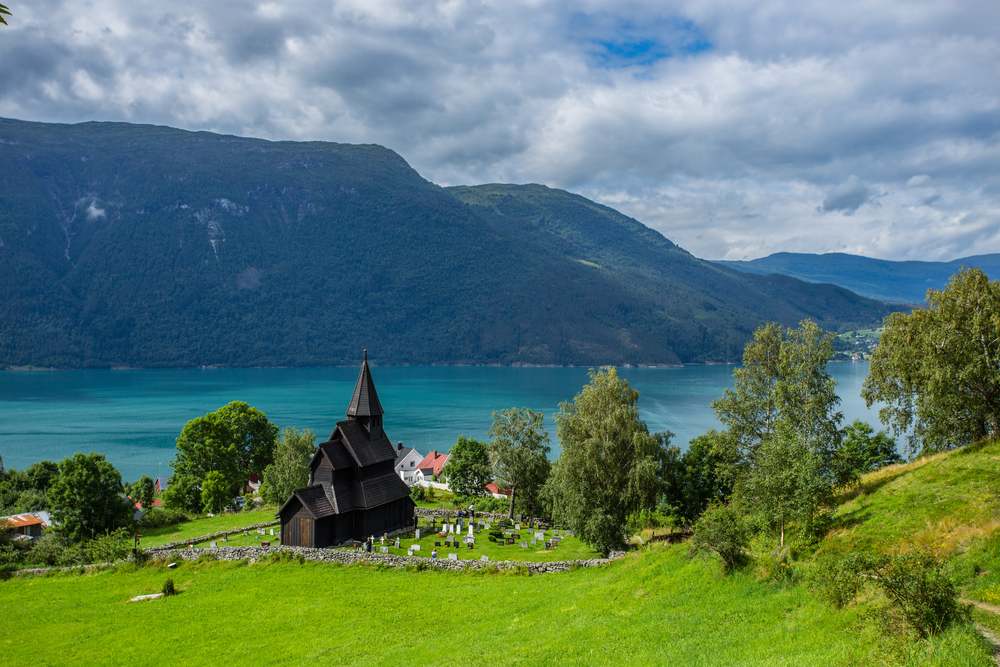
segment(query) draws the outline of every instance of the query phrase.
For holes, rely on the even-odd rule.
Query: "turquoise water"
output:
[[[167,477],[174,449],[174,439],[186,421],[233,400],[243,400],[263,410],[277,425],[310,428],[325,439],[337,419],[342,419],[358,372],[355,368],[274,368],[266,369],[89,370],[85,371],[0,372],[0,454],[8,467],[21,468],[41,459],[59,460],[77,451],[103,451],[129,481],[143,474]],[[561,401],[570,400],[588,378],[584,368],[429,367],[373,367],[373,374],[385,412],[385,426],[390,437],[426,452],[433,448],[446,451],[460,434],[485,438],[493,410],[522,405],[545,412],[556,455],[554,415]],[[717,425],[709,404],[731,384],[731,366],[689,366],[680,368],[624,368],[619,372],[640,391],[640,411],[651,430],[675,432],[674,442],[683,446],[692,438]],[[868,369],[866,363],[837,363],[831,365],[847,420],[859,417],[877,425],[877,415],[866,408],[858,393]]]

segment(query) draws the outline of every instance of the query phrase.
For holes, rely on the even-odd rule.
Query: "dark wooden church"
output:
[[[383,429],[383,410],[375,390],[366,354],[347,412],[347,419],[337,423],[328,441],[319,445],[310,465],[310,486],[295,491],[279,511],[281,526],[281,544],[314,547],[334,546],[415,527],[415,506],[409,495],[409,489],[394,470],[395,450]]]

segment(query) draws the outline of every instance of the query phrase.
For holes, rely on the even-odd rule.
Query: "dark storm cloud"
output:
[[[995,71],[1000,58],[1000,3],[788,0],[583,1],[570,8],[563,3],[463,1],[415,3],[369,0],[278,2],[97,0],[84,10],[64,0],[15,3],[12,27],[0,31],[0,60],[6,64],[0,91],[0,115],[39,120],[109,119],[159,123],[268,137],[382,143],[402,153],[423,175],[438,182],[536,181],[574,189],[632,214],[701,256],[751,257],[777,250],[850,251],[889,257],[938,257],[1000,250],[1000,90]]]

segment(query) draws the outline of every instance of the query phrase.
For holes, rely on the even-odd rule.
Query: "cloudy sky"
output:
[[[0,29],[0,116],[43,121],[123,120],[275,138],[379,143],[399,151],[422,175],[438,183],[538,182],[579,192],[635,216],[701,257],[749,259],[779,250],[852,252],[895,259],[943,259],[1000,249],[1000,1],[698,0],[667,2],[444,1],[383,2],[378,0],[257,2],[5,0],[14,13],[10,28]]]

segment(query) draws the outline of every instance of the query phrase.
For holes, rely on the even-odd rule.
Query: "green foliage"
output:
[[[6,20],[6,16],[11,16],[12,14],[6,5],[0,4],[0,24],[8,25],[8,21]]]
[[[684,524],[691,525],[711,503],[725,504],[733,493],[735,464],[734,450],[726,439],[728,435],[714,430],[692,439],[683,455],[668,458],[668,487],[665,499]]]
[[[482,496],[486,494],[484,486],[492,480],[493,473],[489,455],[489,449],[486,443],[460,435],[449,453],[449,458],[443,471],[450,489],[458,495],[467,497]]]
[[[172,466],[175,476],[192,477],[202,485],[210,472],[217,472],[227,490],[228,496],[227,501],[235,497],[252,474],[260,473],[273,461],[277,429],[262,412],[242,401],[233,401],[219,409],[190,421],[185,425],[177,439],[177,454]]]
[[[85,544],[85,553],[88,561],[97,563],[112,562],[125,559],[132,553],[133,543],[133,535],[129,530],[122,528],[96,537]]]
[[[722,560],[724,571],[728,573],[744,565],[747,559],[746,551],[750,538],[750,531],[742,514],[730,505],[711,505],[700,517],[695,524],[690,546],[691,553],[713,553]]]
[[[415,484],[410,487],[410,496],[412,500],[416,503],[424,501],[427,497],[427,489],[425,487]]]
[[[552,477],[555,517],[573,528],[585,542],[606,553],[625,544],[628,516],[641,511],[654,509],[662,487],[662,477],[670,435],[652,435],[638,416],[638,393],[619,377],[615,368],[590,371],[590,381],[572,401],[561,405],[556,421],[562,452]]]
[[[13,469],[0,472],[0,515],[45,510],[49,509],[48,492],[58,474],[58,464],[51,461],[41,461],[30,466],[21,472]]]
[[[499,486],[512,490],[508,513],[513,517],[516,506],[531,514],[540,508],[540,492],[550,472],[550,465],[547,456],[550,449],[548,435],[543,426],[544,418],[543,413],[523,408],[513,408],[494,413],[490,431],[491,441],[489,447],[489,453],[494,478]]]
[[[199,480],[189,475],[179,475],[175,474],[171,478],[167,487],[162,494],[164,505],[168,508],[180,512],[200,513],[201,509],[201,486]]]
[[[979,269],[968,269],[955,274],[944,291],[929,290],[927,297],[928,307],[907,313],[894,313],[886,319],[884,332],[872,358],[869,375],[865,382],[863,395],[868,405],[881,404],[880,419],[898,434],[912,431],[909,444],[912,452],[940,451],[1000,435],[1000,326],[1000,282],[992,281]]]
[[[230,486],[221,472],[213,470],[208,472],[202,482],[201,489],[201,503],[203,511],[216,513],[222,511],[233,498]]]
[[[922,638],[941,633],[952,624],[967,620],[967,613],[960,603],[958,593],[952,581],[943,573],[940,561],[930,554],[918,552],[892,556],[863,553],[854,554],[831,567],[832,572],[822,578],[826,598],[841,607],[855,598],[860,590],[870,583],[877,586],[892,605],[891,612],[895,614]]]
[[[283,430],[274,453],[274,461],[264,469],[260,494],[264,501],[280,506],[291,497],[292,492],[307,485],[309,478],[309,465],[316,451],[315,436],[311,430],[300,431],[290,427]]]
[[[862,474],[876,470],[883,467],[902,462],[901,458],[896,450],[896,442],[884,432],[875,433],[871,426],[859,420],[855,420],[843,430],[843,440],[841,446],[835,454],[832,463],[835,482],[839,485],[850,485],[856,483]]]
[[[134,483],[128,487],[128,494],[134,503],[140,503],[143,509],[147,511],[151,509],[155,493],[155,484],[152,478],[144,474]]]
[[[823,466],[818,454],[807,446],[792,430],[781,422],[759,447],[748,471],[741,479],[737,488],[737,498],[740,506],[762,517],[768,527],[777,529],[779,533],[779,546],[784,547],[786,527],[789,523],[797,522],[804,527],[809,526],[824,504],[830,501],[832,494],[832,486],[829,479],[823,472]]]
[[[94,537],[130,524],[132,520],[133,508],[125,496],[119,472],[101,454],[77,454],[62,461],[59,467],[59,473],[49,491],[53,519],[58,525],[58,530],[71,540],[77,542]]]
[[[140,523],[141,529],[152,529],[175,525],[190,520],[190,518],[184,511],[173,509],[166,507],[154,507],[143,513]]]
[[[161,589],[162,594],[165,596],[172,596],[177,593],[174,582],[173,578],[169,578],[165,580],[165,581]]]

